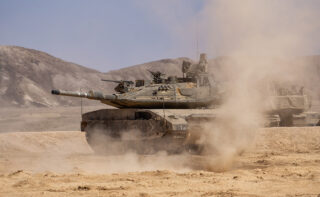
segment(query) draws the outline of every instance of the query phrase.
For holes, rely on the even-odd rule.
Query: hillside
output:
[[[81,90],[88,90],[92,89],[97,91],[101,91],[105,93],[113,93],[114,83],[101,82],[101,78],[118,80],[122,79],[131,80],[146,78],[150,79],[150,75],[147,69],[165,71],[174,75],[180,75],[180,66],[184,58],[172,59],[168,59],[151,62],[105,73],[84,67],[80,65],[64,61],[41,51],[14,46],[0,46],[0,106],[21,106],[25,107],[32,106],[60,106],[79,105],[80,101],[76,98],[54,96],[50,93],[52,89],[60,89],[76,91]],[[85,104],[99,104],[99,102],[86,100]]]
[[[79,98],[53,96],[50,92],[53,89],[61,89],[75,91],[83,90],[86,91],[90,89],[110,94],[113,92],[115,84],[101,81],[100,78],[116,80],[152,79],[148,70],[156,71],[160,71],[169,75],[181,76],[181,65],[183,60],[191,60],[187,58],[165,59],[146,63],[104,73],[84,67],[80,65],[65,61],[40,51],[14,46],[0,46],[0,105],[3,106],[27,107],[32,106],[72,106],[81,104]],[[319,101],[320,96],[320,88],[318,85],[320,82],[320,56],[309,56],[307,57],[300,57],[288,59],[274,59],[274,65],[286,64],[298,69],[301,73],[303,85],[312,90],[311,95]],[[229,57],[218,57],[209,61],[209,71],[214,74],[215,78],[219,81],[232,81],[232,77],[228,74],[234,69],[235,61]],[[85,105],[96,105],[100,103],[95,101],[85,100]],[[289,73],[283,73],[283,77],[291,74]]]
[[[80,86],[85,88],[96,85],[95,81],[98,81],[102,74],[97,71],[75,64],[63,61],[46,53],[30,49],[20,47],[4,46],[0,46],[0,104],[3,106],[46,106],[69,105],[73,105],[77,102],[73,99],[52,96],[50,92],[52,88],[56,88],[58,87],[70,90],[79,90]],[[104,88],[98,84],[98,89]]]

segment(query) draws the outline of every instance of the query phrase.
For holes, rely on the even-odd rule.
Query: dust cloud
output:
[[[183,172],[191,170],[191,166],[188,167],[185,155],[169,155],[165,152],[158,152],[152,155],[140,155],[133,150],[127,149],[120,153],[118,144],[111,140],[107,141],[111,150],[107,152],[99,152],[95,153],[87,143],[84,133],[68,131],[69,132],[60,131],[58,132],[18,132],[2,133],[0,137],[0,147],[2,162],[10,162],[0,166],[0,174],[3,171],[16,171],[21,169],[37,173],[47,172],[64,173],[93,173],[97,174],[106,173],[120,173],[138,171],[171,170]]]
[[[208,164],[212,170],[232,168],[232,163],[237,155],[252,146],[257,134],[258,128],[264,127],[265,117],[265,112],[268,106],[268,96],[271,92],[269,88],[271,83],[281,81],[289,81],[295,83],[302,83],[306,78],[303,68],[283,60],[308,53],[315,46],[310,36],[319,29],[317,9],[312,8],[312,4],[295,1],[259,1],[253,0],[233,1],[216,0],[218,1],[208,1],[200,15],[202,23],[206,30],[206,44],[210,54],[228,56],[231,62],[221,65],[229,82],[225,84],[227,95],[225,102],[221,107],[222,115],[217,120],[207,124],[201,144],[206,144],[206,152],[216,158],[213,163]]]

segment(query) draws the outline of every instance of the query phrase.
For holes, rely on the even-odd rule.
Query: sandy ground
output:
[[[80,130],[81,113],[81,109],[78,105],[77,107],[61,107],[39,108],[19,108],[1,107],[0,112],[0,132],[32,131],[71,131]],[[83,106],[83,113],[99,109],[105,108],[108,106],[102,104],[97,106]]]
[[[227,168],[208,171],[207,168],[213,158],[208,158],[201,156],[168,156],[162,153],[152,156],[140,156],[130,153],[120,156],[100,156],[93,154],[90,148],[87,144],[83,133],[76,131],[70,132],[24,132],[4,133],[0,134],[0,192],[0,196],[318,196],[320,192],[320,128],[276,128],[259,130],[255,146],[243,154],[227,162]]]
[[[94,154],[86,142],[84,134],[79,131],[80,113],[80,107],[73,107],[69,108],[0,109],[0,196],[311,196],[318,197],[320,193],[320,128],[277,128],[261,129],[256,132],[256,137],[249,149],[242,154],[234,157],[221,158],[184,155],[167,155],[161,152],[155,155],[143,156],[130,153],[119,156],[103,156]],[[92,110],[96,107],[87,107],[86,110]]]

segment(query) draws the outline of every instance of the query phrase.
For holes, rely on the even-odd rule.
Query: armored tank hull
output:
[[[162,150],[171,153],[179,153],[185,151],[197,154],[201,153],[202,147],[197,142],[200,136],[201,129],[203,121],[207,122],[216,118],[218,112],[214,109],[165,109],[103,109],[87,113],[82,115],[81,129],[86,135],[88,143],[96,153],[111,154],[117,154],[129,151],[135,151],[141,154],[151,154]]]

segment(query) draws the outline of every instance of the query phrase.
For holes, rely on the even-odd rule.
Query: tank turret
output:
[[[319,113],[309,111],[311,107],[311,97],[304,91],[304,87],[293,84],[289,82],[274,82],[269,86],[270,91],[270,95],[267,100],[266,105],[267,103],[266,112],[270,117],[279,116],[279,120],[277,124],[272,126],[313,126],[320,125],[320,119]]]
[[[164,107],[170,109],[210,108],[221,103],[221,96],[218,91],[212,78],[207,71],[207,62],[205,54],[201,54],[199,63],[193,64],[184,61],[182,65],[182,72],[187,75],[181,78],[174,76],[170,76],[166,78],[164,74],[158,71],[148,71],[151,73],[153,80],[150,84],[138,84],[131,81],[121,81],[102,79],[102,81],[113,82],[118,84],[115,88],[116,94],[110,95],[104,95],[103,93],[90,91],[85,93],[79,92],[73,92],[58,90],[52,90],[52,94],[65,96],[80,97],[91,99],[98,100],[105,104],[119,108],[147,108],[158,109]],[[137,80],[141,82],[142,80]]]

